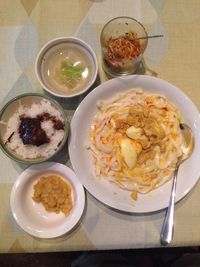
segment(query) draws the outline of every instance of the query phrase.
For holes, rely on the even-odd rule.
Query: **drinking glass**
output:
[[[147,46],[148,39],[147,38],[147,33],[144,27],[141,23],[134,19],[129,17],[118,17],[111,20],[103,27],[100,38],[101,45],[102,59],[102,66],[104,70],[108,75],[112,77],[116,77],[122,75],[129,75],[135,73],[142,59],[144,53]]]

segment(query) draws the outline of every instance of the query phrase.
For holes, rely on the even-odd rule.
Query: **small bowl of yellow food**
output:
[[[63,235],[72,230],[79,221],[84,210],[85,202],[85,193],[82,185],[72,170],[63,164],[51,162],[47,162],[36,165],[33,165],[20,174],[13,186],[11,192],[10,201],[11,211],[16,222],[24,231],[33,236],[41,238],[54,238]]]

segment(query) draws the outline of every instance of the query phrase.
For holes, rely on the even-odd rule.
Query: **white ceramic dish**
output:
[[[90,46],[82,40],[78,38],[72,37],[61,37],[52,40],[45,44],[41,49],[38,54],[36,59],[35,70],[37,78],[44,90],[53,95],[57,97],[70,98],[82,94],[88,90],[92,85],[95,81],[97,76],[98,70],[98,64],[96,56],[94,52]],[[58,90],[59,84],[57,83],[51,85],[47,82],[45,77],[46,69],[45,65],[47,61],[51,61],[54,56],[59,53],[61,55],[65,53],[66,52],[66,58],[71,54],[70,50],[73,46],[77,53],[77,58],[74,54],[72,57],[76,62],[76,65],[80,63],[79,58],[80,54],[84,55],[84,58],[88,61],[90,68],[87,80],[87,82],[82,85],[77,91],[72,90],[68,92]],[[53,71],[48,70],[48,77]]]
[[[195,142],[195,147],[192,156],[182,164],[179,171],[177,189],[176,202],[183,198],[195,185],[200,175],[200,166],[199,162],[200,154],[200,117],[197,109],[189,98],[179,89],[167,82],[157,78],[143,75],[133,75],[112,79],[102,84],[90,93],[81,103],[77,109],[71,122],[71,129],[69,143],[69,152],[71,161],[76,174],[82,183],[93,196],[105,204],[111,207],[122,211],[140,213],[151,212],[163,209],[168,206],[168,202],[171,189],[171,181],[167,183],[155,190],[145,195],[139,195],[138,200],[134,202],[131,199],[130,192],[120,189],[115,185],[104,180],[99,180],[92,175],[93,166],[90,152],[85,147],[88,141],[88,133],[92,119],[97,111],[96,101],[100,99],[107,99],[111,97],[115,94],[131,88],[142,88],[147,91],[164,95],[176,105],[190,127],[191,127],[194,134]]]
[[[41,238],[52,238],[60,236],[68,232],[77,224],[80,219],[84,209],[85,201],[85,195],[83,187],[72,170],[66,166],[59,163],[48,162],[42,164],[34,165],[25,170],[17,179],[13,187],[11,192],[10,203],[12,213],[18,225],[25,231],[31,235]],[[71,212],[67,217],[62,213],[57,214],[53,212],[47,212],[41,203],[39,204],[32,200],[33,192],[33,186],[38,180],[41,175],[47,173],[55,173],[59,174],[64,178],[71,184],[73,191],[74,206]]]

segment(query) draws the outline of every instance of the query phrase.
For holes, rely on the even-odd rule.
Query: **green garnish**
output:
[[[60,83],[64,84],[69,87],[73,87],[81,80],[82,76],[82,72],[83,72],[85,68],[82,66],[75,66],[70,62],[69,62],[66,60],[62,61],[61,60],[61,64],[59,69],[57,69],[56,74],[56,78]]]

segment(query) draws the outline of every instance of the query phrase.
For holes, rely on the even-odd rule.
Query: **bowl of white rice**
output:
[[[27,164],[34,164],[43,162],[48,160],[57,154],[63,147],[67,139],[68,133],[68,123],[63,108],[54,100],[49,97],[35,93],[26,94],[20,95],[9,101],[2,109],[0,113],[0,147],[5,154],[12,159],[20,163]]]

